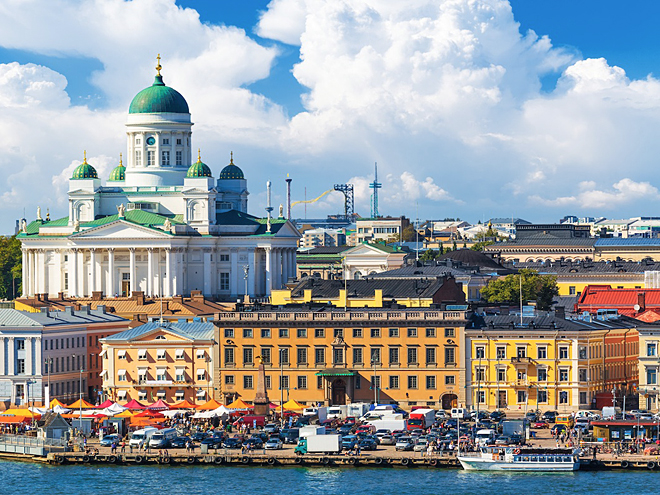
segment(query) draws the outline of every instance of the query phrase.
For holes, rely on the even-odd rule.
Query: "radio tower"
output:
[[[291,218],[291,183],[292,179],[288,177],[290,176],[287,172],[287,177],[285,180],[287,184],[287,219],[290,220]]]
[[[377,175],[377,161],[375,164],[375,172],[374,181],[369,184],[370,189],[373,189],[371,209],[371,218],[379,218],[378,203],[378,189],[382,188],[382,184],[378,182]]]

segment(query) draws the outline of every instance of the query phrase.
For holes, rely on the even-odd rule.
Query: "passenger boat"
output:
[[[568,449],[559,449],[555,450],[545,449],[521,449],[509,447],[487,446],[480,448],[480,452],[468,453],[458,453],[457,458],[465,470],[515,471],[533,471],[537,472],[552,471],[575,471],[579,469],[580,463],[577,451],[572,451]]]

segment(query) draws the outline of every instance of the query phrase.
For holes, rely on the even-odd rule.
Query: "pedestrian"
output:
[[[121,452],[122,454],[125,453],[125,449],[126,445],[125,439],[123,439],[121,445]]]

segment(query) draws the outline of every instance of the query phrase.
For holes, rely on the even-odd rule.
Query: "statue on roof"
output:
[[[43,220],[41,214],[41,209],[38,205],[37,210],[36,220],[40,221]]]
[[[80,221],[77,219],[76,219],[73,226],[74,232],[79,232],[80,228]]]
[[[123,203],[117,206],[118,215],[118,218],[124,218],[125,214],[125,207]]]
[[[27,233],[27,223],[25,219],[22,219],[21,224],[21,232],[23,233]]]
[[[279,218],[283,218],[283,204],[280,204],[279,207]]]
[[[172,224],[168,217],[164,222],[163,226],[165,231],[170,231],[172,227]]]

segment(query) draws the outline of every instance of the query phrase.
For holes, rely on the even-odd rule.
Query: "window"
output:
[[[434,347],[427,347],[426,350],[426,364],[428,365],[432,365],[436,364],[436,348]]]
[[[136,166],[142,166],[142,155],[141,150],[136,150],[135,153],[135,162]]]
[[[378,328],[372,328],[371,331],[371,338],[380,338],[381,334],[380,329]]]
[[[254,351],[252,347],[245,347],[243,350],[243,361],[244,365],[251,364],[253,363],[253,353]]]
[[[266,328],[262,329],[261,330],[261,338],[270,338],[271,336],[271,330]]]
[[[119,370],[118,373],[118,381],[121,382],[126,382],[127,380],[126,370]]]
[[[496,358],[499,359],[506,359],[506,346],[497,346],[496,349]]]
[[[647,368],[647,385],[653,385],[657,384],[657,370],[654,368]]]
[[[235,363],[234,358],[235,360],[234,352],[234,348],[228,347],[224,349],[225,365],[226,363],[226,365]]]
[[[370,356],[371,364],[373,367],[374,363],[379,364],[381,363],[381,348],[379,347],[372,347],[370,350]]]
[[[436,389],[436,377],[434,376],[426,376],[426,389],[431,389],[429,390]]]
[[[453,328],[445,328],[444,334],[446,338],[451,338],[455,337],[455,329]]]
[[[271,364],[271,348],[269,347],[262,347],[261,350],[261,357],[263,360],[265,364]]]
[[[399,336],[399,329],[397,328],[390,328],[389,331],[389,337],[392,338],[398,338]]]
[[[163,145],[169,145],[169,138],[164,138],[163,141]]]
[[[283,347],[279,348],[279,352],[280,364],[283,364],[288,365],[289,363],[289,348]]]
[[[307,389],[307,377],[305,376],[298,376],[297,379],[297,388],[300,389]]]
[[[307,348],[303,347],[299,347],[298,349],[297,347],[297,361],[298,365],[303,365],[307,364]]]
[[[182,164],[182,151],[178,150],[176,152],[176,164],[177,166],[181,166]]]
[[[205,379],[206,375],[206,371],[202,369],[198,369],[197,372],[197,380],[200,381],[206,380]]]
[[[222,291],[229,291],[230,289],[230,281],[229,276],[231,275],[227,272],[220,272],[219,286],[219,290]]]
[[[585,346],[580,346],[578,351],[579,353],[579,359],[587,359],[587,347]]]
[[[289,376],[287,375],[280,375],[279,378],[279,390],[285,390],[289,389]]]
[[[389,350],[389,363],[392,364],[399,364],[399,348],[397,347],[390,347]]]
[[[246,329],[243,329],[243,338],[252,338],[253,336],[253,330],[248,328],[244,328]]]
[[[578,370],[579,381],[582,382],[586,382],[587,380],[587,369],[583,369],[585,368]]]
[[[455,348],[453,347],[445,347],[445,365],[448,365],[455,364]]]
[[[287,329],[279,329],[279,338],[288,338],[289,336],[289,330]]]
[[[485,368],[481,367],[477,367],[476,369],[475,367],[475,381],[479,382],[484,381],[485,381]]]
[[[516,350],[516,356],[519,358],[525,358],[526,356],[526,346],[518,346]]]
[[[477,346],[475,349],[475,359],[484,359],[485,357],[485,347],[483,346]]]
[[[580,404],[586,404],[587,402],[587,393],[585,392],[580,392],[579,394],[579,398]]]
[[[393,375],[389,377],[389,388],[392,389],[398,389],[399,387],[399,377],[395,375]]]
[[[147,350],[145,349],[142,349],[138,350],[138,360],[147,360]],[[177,359],[181,359],[183,358],[179,358],[177,354]]]
[[[560,346],[562,347],[559,347],[559,359],[568,359],[569,354],[568,347],[564,346]]]
[[[527,392],[525,391],[519,390],[517,393],[517,402],[520,403],[525,403],[527,399]]]
[[[360,328],[354,328],[353,331],[353,338],[362,338],[363,334],[363,330]]]
[[[64,289],[65,291],[69,289],[68,278],[68,272],[65,272],[64,275]]]
[[[541,403],[547,403],[548,401],[547,395],[547,391],[545,390],[538,390],[537,393],[538,402]]]
[[[182,139],[178,138],[176,140],[176,144],[178,145],[182,145]]]
[[[164,350],[158,350],[157,353],[157,359],[160,360],[165,360],[166,358],[166,351]]]
[[[170,166],[170,151],[162,151],[161,156],[161,165],[164,166]]]
[[[224,332],[225,339],[226,338],[234,338],[234,329],[228,328],[226,328]]]
[[[334,348],[333,351],[333,364],[343,364],[344,362],[344,349],[342,348]]]
[[[297,337],[300,338],[306,338],[307,336],[307,329],[297,329]]]
[[[446,375],[445,378],[445,385],[454,385],[455,383],[455,376],[453,375]]]
[[[150,150],[148,151],[147,152],[147,166],[151,166],[155,165],[155,151]]]
[[[361,387],[361,377],[360,375],[356,375],[354,385],[355,383],[355,389],[360,389]]]
[[[436,337],[436,332],[435,328],[427,328],[426,331],[426,337],[428,338],[432,338]]]
[[[16,373],[20,375],[25,374],[25,361],[26,360],[18,358],[20,359],[17,359],[17,366]]]
[[[485,391],[477,391],[476,394],[476,401],[479,403],[485,403]]]
[[[563,368],[559,370],[559,381],[561,382],[565,382],[569,381],[569,373],[568,369],[564,368]]]
[[[141,144],[141,140],[140,137],[136,137],[135,139],[135,143],[136,145],[140,145]]]
[[[343,338],[343,329],[341,329],[337,328],[339,329],[334,329],[333,336],[334,334],[334,338]]]
[[[576,293],[576,287],[574,286],[569,286],[569,295],[575,295]]]
[[[24,350],[25,348],[25,341],[22,339],[17,339],[15,340],[16,346],[16,350]]]
[[[547,347],[545,346],[538,346],[537,349],[537,358],[540,359],[547,359]]]
[[[409,364],[417,364],[417,348],[415,347],[408,347],[407,351],[408,363]]]
[[[657,343],[647,343],[647,351],[646,355],[649,356],[653,357],[657,355]]]
[[[562,404],[568,404],[568,392],[566,391],[560,391],[559,396],[559,403]]]
[[[506,380],[506,368],[498,368],[497,371],[497,381],[500,382],[505,382]]]
[[[243,378],[243,387],[246,389],[252,389],[253,387],[253,376],[251,375],[244,375]]]
[[[315,364],[324,364],[325,362],[325,349],[323,348],[315,348]]]
[[[363,364],[363,348],[359,347],[354,347],[353,350],[353,363],[354,365],[359,364]]]
[[[219,257],[219,261],[222,262],[226,262],[230,261],[230,257],[229,254],[220,254]]]
[[[371,388],[373,389],[374,387],[379,388],[380,388],[380,377],[378,376],[372,376],[371,379]]]
[[[265,377],[265,388],[270,389],[272,388],[271,376],[267,375]]]
[[[235,376],[233,375],[225,375],[224,377],[224,381],[226,385],[234,385],[235,383]]]
[[[418,377],[414,375],[409,375],[408,378],[408,389],[417,389],[418,387]]]
[[[417,329],[415,328],[408,328],[407,333],[408,338],[416,338],[417,336]]]
[[[315,329],[315,338],[324,338],[325,336],[325,330],[323,329]]]
[[[317,388],[319,389],[323,389],[324,387],[324,379],[322,376],[318,376],[317,379]]]
[[[537,377],[538,381],[543,382],[547,381],[547,369],[545,368],[538,368],[537,373]]]

